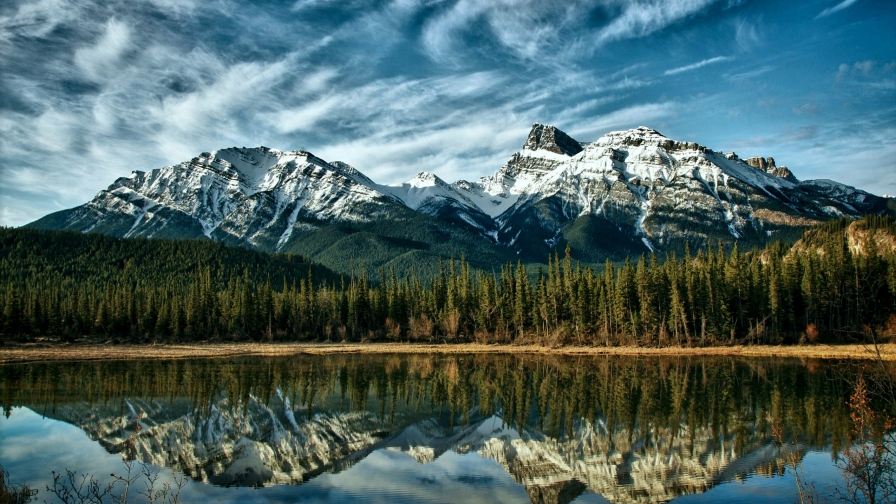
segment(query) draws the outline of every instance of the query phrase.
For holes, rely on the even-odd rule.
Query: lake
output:
[[[844,481],[835,459],[852,425],[847,404],[858,365],[839,361],[696,357],[569,357],[513,355],[372,355],[368,354],[196,360],[51,363],[0,366],[0,391],[5,413],[0,419],[0,461],[13,481],[39,489],[38,502],[51,499],[44,487],[67,469],[108,481],[111,473],[122,474],[124,459],[141,461],[165,483],[184,473],[188,478],[179,496],[182,502],[531,502],[535,503],[646,502],[794,502],[798,497],[793,464],[798,463],[804,478],[825,496]],[[776,445],[772,434],[788,442]]]

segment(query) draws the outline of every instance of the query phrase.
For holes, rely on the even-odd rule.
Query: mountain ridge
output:
[[[576,258],[590,264],[644,253],[682,250],[687,242],[693,247],[713,245],[718,241],[762,245],[773,239],[793,239],[805,227],[834,218],[896,212],[896,202],[827,179],[799,181],[786,166],[778,167],[773,158],[755,157],[742,160],[734,153],[722,153],[696,143],[673,140],[646,126],[608,133],[591,143],[581,143],[554,126],[535,123],[520,150],[492,175],[449,183],[433,173],[421,172],[404,184],[378,184],[355,167],[340,161],[328,162],[304,150],[282,151],[265,147],[234,147],[200,154],[189,161],[120,178],[86,204],[45,216],[27,226],[103,233],[121,237],[133,236],[210,239],[268,251],[302,253],[329,266],[346,270],[345,258],[327,264],[328,249],[358,249],[357,262],[372,268],[402,262],[414,266],[417,256],[482,256],[481,268],[512,259],[541,263],[553,250],[570,245]],[[364,241],[382,249],[382,257],[365,264]]]

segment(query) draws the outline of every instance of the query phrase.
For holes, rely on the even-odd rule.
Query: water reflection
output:
[[[796,450],[798,458],[811,447],[837,451],[851,426],[847,406],[851,368],[847,365],[719,358],[567,358],[523,356],[386,356],[356,355],[190,361],[141,361],[21,365],[0,367],[0,395],[7,412],[18,405],[77,426],[110,452],[186,473],[196,480],[224,486],[264,486],[302,483],[325,473],[339,473],[375,454],[403,452],[425,465],[446,454],[474,454],[497,463],[526,490],[532,502],[570,502],[589,490],[615,502],[665,501],[684,494],[701,493],[723,481],[743,479],[750,474],[783,474],[785,450]],[[772,425],[784,426],[786,436],[801,441],[780,451],[770,442]],[[489,487],[491,475],[465,474],[466,485]]]

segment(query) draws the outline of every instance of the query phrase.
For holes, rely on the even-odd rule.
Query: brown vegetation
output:
[[[494,345],[475,343],[453,344],[397,343],[236,343],[181,345],[116,345],[90,343],[86,344],[24,344],[0,348],[0,364],[47,361],[212,358],[238,356],[280,356],[304,354],[372,353],[417,354],[435,353],[440,354],[541,354],[574,355],[705,356],[717,355],[753,357],[783,357],[813,359],[878,359],[874,347],[865,345],[744,346],[706,347],[693,348],[683,347],[650,348],[625,346],[615,347],[568,346],[556,347],[537,345]],[[881,360],[896,361],[896,344],[879,345]]]

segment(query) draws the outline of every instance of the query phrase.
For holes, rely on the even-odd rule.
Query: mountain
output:
[[[518,253],[536,260],[567,241],[579,259],[588,262],[654,250],[682,250],[686,242],[697,248],[736,240],[747,245],[760,245],[774,238],[793,239],[806,227],[838,216],[856,217],[869,213],[894,212],[896,202],[830,181],[798,181],[786,167],[777,168],[773,159],[752,158],[746,162],[733,153],[724,154],[694,143],[674,141],[647,127],[609,133],[583,148],[555,128],[535,124],[523,149],[511,157],[495,176],[485,177],[474,183],[461,182],[457,184],[479,199],[481,207],[495,217],[499,233],[497,242],[513,247]]]
[[[580,143],[555,127],[535,123],[522,147],[495,174],[473,181],[447,182],[425,171],[402,185],[380,185],[345,163],[324,161],[305,151],[280,151],[266,147],[226,149],[204,153],[189,161],[120,178],[85,205],[48,215],[32,223],[31,227],[96,232],[120,237],[197,238],[242,245],[265,251],[295,252],[342,272],[361,266],[373,271],[383,266],[432,274],[436,258],[465,255],[473,266],[489,269],[508,260],[542,263],[550,252],[570,245],[574,258],[590,264],[651,251],[675,251],[737,241],[748,248],[774,239],[795,240],[803,229],[832,218],[896,212],[896,202],[829,180],[799,181],[786,166],[778,167],[773,158],[755,157],[742,160],[735,154],[718,152],[693,142],[674,141],[647,127],[609,133],[591,143]]]

